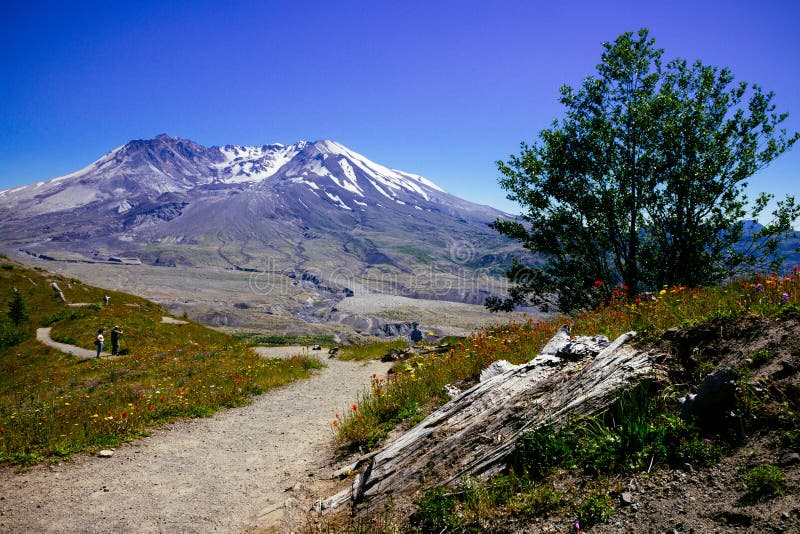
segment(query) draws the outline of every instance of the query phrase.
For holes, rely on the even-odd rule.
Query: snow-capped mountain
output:
[[[376,192],[386,200],[401,203],[405,199],[413,202],[415,196],[429,202],[432,193],[445,193],[440,187],[420,176],[393,170],[377,164],[333,141],[301,142],[291,145],[281,145],[205,147],[191,141],[162,135],[152,140],[131,142],[112,151],[80,171],[47,181],[0,192],[0,202],[6,206],[15,205],[17,212],[44,213],[75,209],[98,202],[120,200],[120,210],[127,212],[136,196],[156,197],[165,193],[185,193],[201,187],[242,184],[251,187],[271,187],[276,178],[305,186],[326,196],[342,209],[351,210],[364,203],[353,202],[351,206],[343,202],[336,191],[342,190],[351,193],[355,199],[366,199],[371,192]]]
[[[266,260],[315,272],[343,266],[360,270],[380,264],[403,272],[421,264],[452,271],[452,266],[477,268],[493,263],[498,254],[504,256],[513,247],[486,225],[504,213],[456,198],[426,178],[380,165],[332,140],[289,144],[207,147],[186,139],[160,135],[153,139],[133,141],[113,150],[85,168],[63,177],[0,192],[0,240],[5,248],[58,256],[58,252],[134,256],[146,263],[260,269]]]

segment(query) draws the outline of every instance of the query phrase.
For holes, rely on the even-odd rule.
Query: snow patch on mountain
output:
[[[332,200],[340,207],[347,210],[352,211],[352,208],[347,205],[343,202],[341,198],[336,195],[326,192],[325,194]]]
[[[378,164],[334,141],[325,140],[315,143],[320,151],[342,156],[353,162],[369,177],[379,182],[387,188],[397,190],[403,189],[421,196],[426,200],[430,199],[422,186],[443,193],[444,190],[432,182],[420,176],[390,169],[382,165]]]
[[[289,180],[292,183],[303,184],[310,188],[311,189],[315,190],[319,190],[320,189],[319,185],[312,181],[306,180],[303,178],[293,178]]]
[[[394,205],[413,205],[446,201],[437,194],[447,194],[442,188],[420,176],[392,169],[376,163],[335,141],[325,140],[312,142],[302,141],[289,145],[276,143],[253,146],[232,145],[205,147],[192,141],[162,134],[153,139],[132,141],[109,152],[91,164],[75,172],[47,181],[0,191],[1,207],[32,215],[76,209],[96,204],[92,209],[103,209],[124,215],[144,199],[161,203],[160,197],[179,198],[189,202],[204,195],[204,191],[224,191],[229,184],[232,192],[254,188],[270,195],[280,192],[285,183],[300,184],[316,197],[325,198],[341,209],[352,211],[354,206],[367,207],[376,205],[381,196],[392,201]]]
[[[297,145],[288,146],[277,144],[254,146],[243,146],[227,145],[218,149],[225,159],[215,165],[223,183],[237,183],[260,182],[273,176],[298,153]]]

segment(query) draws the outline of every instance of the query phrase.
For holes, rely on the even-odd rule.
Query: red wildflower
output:
[[[595,280],[594,284],[595,285],[593,286],[597,288],[602,287],[603,283],[601,280]]]

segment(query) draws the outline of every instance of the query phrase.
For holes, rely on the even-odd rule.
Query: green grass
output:
[[[786,491],[786,482],[785,477],[780,468],[772,465],[762,465],[748,471],[743,478],[744,483],[747,489],[746,499],[753,501],[765,501],[784,494]]]
[[[589,493],[580,504],[577,509],[577,513],[578,523],[582,529],[606,522],[615,512],[612,499],[605,490],[595,488]]]
[[[409,245],[403,245],[395,247],[395,250],[400,253],[409,255],[415,259],[420,263],[426,265],[430,265],[434,263],[434,259],[428,254],[424,251],[415,248]]]
[[[68,458],[74,452],[113,446],[144,434],[149,426],[183,417],[207,417],[222,408],[247,404],[250,396],[307,376],[318,364],[315,359],[266,360],[259,357],[242,342],[222,333],[195,324],[173,325],[160,323],[165,310],[153,303],[137,297],[94,287],[6,261],[12,267],[0,269],[0,338],[8,340],[6,313],[15,286],[22,296],[30,317],[27,323],[18,328],[20,335],[0,348],[0,462],[32,464],[48,459]],[[92,350],[95,332],[102,326],[108,335],[116,323],[125,331],[122,343],[124,356],[117,359],[81,360],[45,346],[34,340],[37,326],[51,326],[54,337]],[[50,286],[51,281],[57,281],[69,302],[101,302],[105,294],[111,297],[110,306],[66,307]]]
[[[584,312],[571,317],[558,316],[546,321],[529,318],[521,322],[512,321],[475,334],[456,344],[455,349],[445,355],[432,355],[396,366],[397,373],[386,380],[375,380],[370,391],[357,400],[360,408],[358,418],[350,414],[338,425],[338,434],[342,442],[362,446],[380,431],[382,426],[395,419],[403,408],[410,405],[424,406],[440,404],[448,399],[441,391],[444,385],[465,380],[474,380],[484,368],[494,361],[504,359],[516,364],[523,363],[535,356],[562,323],[569,323],[574,334],[596,335],[603,334],[612,339],[628,331],[637,331],[641,340],[654,339],[671,327],[696,325],[714,318],[769,317],[780,315],[800,315],[800,270],[784,276],[759,276],[735,281],[720,287],[693,289],[679,287],[665,288],[654,295],[627,299],[622,295],[598,309]]]
[[[250,346],[281,346],[298,345],[309,346],[314,345],[331,346],[336,343],[334,337],[330,335],[313,335],[309,336],[289,335],[267,335],[256,333],[236,333],[233,337],[238,340],[246,342]]]
[[[337,357],[341,360],[350,361],[362,361],[379,359],[391,351],[392,349],[401,350],[408,348],[408,343],[401,339],[400,340],[382,341],[344,346],[340,347],[340,352]]]
[[[596,417],[576,418],[562,430],[541,428],[520,438],[511,462],[511,471],[468,490],[429,488],[417,502],[417,510],[410,522],[420,531],[481,530],[476,516],[542,515],[559,510],[577,517],[583,527],[605,522],[614,512],[612,498],[604,491],[592,490],[586,495],[562,496],[545,482],[549,476],[576,469],[593,478],[622,475],[661,466],[680,467],[687,463],[696,469],[716,465],[727,447],[735,445],[735,436],[708,436],[695,424],[678,416],[676,403],[667,404],[668,393],[643,389],[624,394],[609,411]],[[628,331],[637,330],[639,343],[658,340],[668,328],[699,325],[715,319],[800,317],[800,272],[797,268],[786,276],[769,275],[737,280],[720,287],[693,289],[680,287],[664,288],[654,295],[627,298],[622,294],[599,309],[546,321],[526,320],[493,327],[456,343],[449,353],[414,358],[397,364],[388,379],[375,378],[369,391],[358,398],[358,408],[336,420],[338,436],[345,446],[367,448],[377,445],[387,429],[403,421],[404,416],[416,417],[410,407],[435,408],[448,400],[441,390],[445,384],[474,380],[487,365],[502,358],[518,365],[534,357],[561,324],[569,323],[575,335],[605,334],[612,339]],[[747,382],[749,365],[743,360],[735,413],[744,434],[762,419],[764,405]],[[749,495],[767,498],[780,494],[786,488],[779,470],[766,468],[746,476]],[[796,413],[784,410],[785,441],[794,449],[800,449]],[[699,352],[692,357],[698,368],[687,370],[696,384],[714,367],[711,360]],[[775,355],[765,350],[753,354],[751,366],[757,367],[768,364]]]

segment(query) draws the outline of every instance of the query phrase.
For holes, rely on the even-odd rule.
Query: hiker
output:
[[[120,351],[120,339],[123,333],[119,326],[115,325],[111,332],[112,356],[118,356]]]
[[[103,332],[103,328],[100,328],[97,333],[96,340],[95,338],[95,343],[97,347],[97,358],[100,358],[103,346],[104,340]]]
[[[104,295],[104,304],[105,306],[109,306],[110,298],[107,294],[105,297]]]

